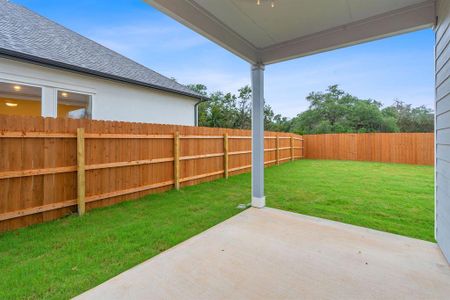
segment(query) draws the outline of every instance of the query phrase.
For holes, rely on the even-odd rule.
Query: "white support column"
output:
[[[47,87],[43,87],[42,89],[41,102],[41,116],[46,117],[51,117],[56,118],[57,116],[57,92],[55,88]]]
[[[254,207],[261,208],[265,206],[264,183],[264,65],[260,64],[256,65],[253,65],[251,70],[252,82],[252,206]]]

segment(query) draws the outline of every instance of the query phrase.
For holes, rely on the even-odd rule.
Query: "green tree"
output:
[[[199,106],[199,124],[200,126],[215,127],[230,128],[234,128],[235,124],[236,114],[236,97],[230,93],[225,94],[225,95],[221,92],[215,92],[210,95],[210,101],[202,102]]]
[[[309,134],[363,132],[432,132],[434,127],[434,117],[432,111],[423,106],[416,107],[397,100],[392,106],[383,108],[380,102],[370,99],[360,99],[342,90],[336,85],[332,85],[324,92],[311,92],[306,99],[310,104],[308,110],[304,111],[291,120],[279,114],[275,114],[271,106],[266,104],[264,108],[264,125],[266,130]],[[238,90],[238,94],[218,92],[208,93],[207,87],[201,83],[188,86],[193,90],[210,99],[199,104],[199,126],[251,129],[251,102],[252,92],[250,86],[245,86]]]
[[[251,128],[251,100],[252,92],[250,86],[244,86],[238,90],[239,94],[237,98],[236,105],[236,116],[235,123],[233,128],[246,129]]]
[[[206,97],[207,97],[208,94],[206,85],[200,84],[190,84],[186,86],[195,92],[196,92]]]
[[[251,103],[252,91],[249,86],[244,86],[238,90],[238,96],[230,93],[225,94],[221,92],[216,92],[209,94],[205,85],[199,84],[192,84],[188,87],[204,96],[208,96],[209,100],[199,104],[199,126],[228,128],[251,129]],[[264,109],[265,115],[265,126],[266,130],[281,131],[289,131],[289,120],[279,115],[275,115],[272,109],[269,105],[265,105]]]
[[[336,85],[332,85],[324,92],[313,92],[306,98],[310,105],[308,110],[299,114],[292,120],[291,131],[303,134],[337,133],[358,132],[395,132],[400,131],[396,113],[392,111],[383,112],[381,103],[371,99],[360,99],[345,92]]]
[[[398,100],[396,100],[392,106],[387,107],[382,110],[383,115],[386,117],[392,118],[396,120],[396,124],[400,132],[432,132],[434,129],[434,115],[432,110],[427,108],[424,106],[415,107],[415,108],[410,105]]]

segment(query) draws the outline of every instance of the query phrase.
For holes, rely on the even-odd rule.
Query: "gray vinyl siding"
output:
[[[437,132],[437,139],[438,139],[440,144],[450,145],[450,128],[446,128],[448,129],[442,129]]]
[[[436,110],[440,112],[438,116],[439,116],[449,111],[450,111],[450,95],[446,96],[448,97],[444,97],[448,99],[441,99],[437,104]]]
[[[450,111],[444,112],[439,112],[438,110],[437,114],[438,114],[436,118],[436,127],[438,131],[439,133],[439,131],[450,127]],[[439,140],[438,143],[439,145]]]
[[[437,159],[439,162],[440,164],[440,161],[450,162],[450,145],[446,145],[439,142],[439,143],[436,148],[437,156],[438,157]],[[438,189],[440,186],[438,181],[438,183]]]
[[[436,239],[446,257],[450,262],[450,1],[446,0],[438,0],[437,5],[438,23],[436,27],[436,67],[435,65],[436,73]]]
[[[437,168],[438,175],[441,176],[441,175],[445,177],[450,179],[450,162],[447,162],[443,160],[441,160],[441,161]],[[446,187],[442,187],[443,190]]]

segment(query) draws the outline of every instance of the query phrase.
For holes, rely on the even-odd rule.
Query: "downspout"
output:
[[[200,103],[205,102],[209,100],[208,98],[204,99],[206,98],[200,98],[200,102],[199,100],[194,106],[194,122],[195,126],[198,126],[199,119],[198,112],[198,107]]]

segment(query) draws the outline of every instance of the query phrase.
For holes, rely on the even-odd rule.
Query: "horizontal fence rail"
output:
[[[0,116],[0,232],[58,218],[77,211],[81,216],[87,210],[141,197],[148,194],[199,183],[251,171],[251,131],[244,130],[136,123],[10,116]],[[265,141],[265,166],[275,165],[303,157],[303,137],[294,134],[266,132]]]
[[[434,133],[360,133],[358,134],[330,134],[304,135],[305,145],[305,158],[315,159],[349,160],[410,164],[423,165],[434,165]]]

